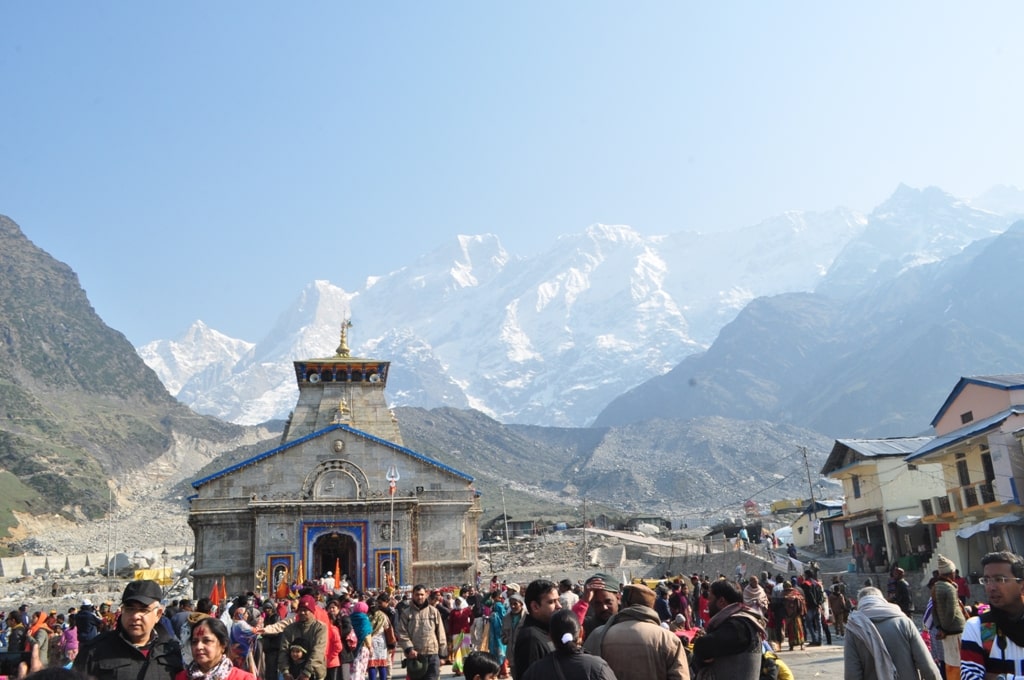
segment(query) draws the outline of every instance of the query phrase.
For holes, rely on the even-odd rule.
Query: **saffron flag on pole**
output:
[[[339,590],[341,586],[340,562],[340,558],[336,558],[334,573],[334,589]]]
[[[229,596],[226,587],[226,578],[223,574],[221,578],[220,594],[223,600],[227,600]]]
[[[219,604],[220,600],[219,593],[219,583],[215,580],[211,589],[210,593],[209,598],[212,604]]]
[[[298,577],[298,585],[301,587],[305,582],[305,578],[304,561],[300,560],[299,564]]]

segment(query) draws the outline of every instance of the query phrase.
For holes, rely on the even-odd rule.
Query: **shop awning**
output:
[[[896,522],[897,526],[903,528],[910,528],[918,525],[922,523],[922,517],[919,515],[904,515],[897,517]]]
[[[1008,524],[1024,523],[1024,518],[1017,514],[1010,514],[986,520],[979,523],[958,529],[956,532],[957,537],[967,539],[979,533],[989,531],[993,526]]]

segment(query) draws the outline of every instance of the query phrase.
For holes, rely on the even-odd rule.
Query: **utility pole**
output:
[[[587,519],[586,496],[583,499],[583,519],[582,523],[583,537],[583,566],[586,567],[588,560],[587,531]]]
[[[507,513],[505,502],[504,492],[504,488],[502,485],[501,490],[501,494],[503,514],[505,533],[506,544],[506,548],[507,552],[511,553],[510,544]]]
[[[811,517],[812,524],[811,529],[814,533],[815,525],[817,520],[815,504],[814,492],[807,454],[807,448],[801,445],[800,449],[803,456],[809,489],[810,495]],[[813,538],[814,542],[818,542],[818,534],[815,533]]]

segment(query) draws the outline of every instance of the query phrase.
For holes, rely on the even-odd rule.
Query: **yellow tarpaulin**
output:
[[[136,570],[134,573],[134,580],[154,580],[162,586],[167,586],[172,584],[174,579],[171,567],[162,567],[164,568]]]

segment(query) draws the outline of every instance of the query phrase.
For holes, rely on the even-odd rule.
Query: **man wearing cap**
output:
[[[290,660],[289,651],[293,643],[300,639],[310,646],[302,661],[302,666],[297,675],[293,675],[294,680],[323,680],[326,676],[326,653],[328,634],[326,626],[318,620],[316,615],[317,605],[316,600],[310,593],[299,597],[295,620],[284,627],[280,640],[280,648],[278,654],[278,669],[288,668]],[[264,631],[276,632],[275,626],[267,626]]]
[[[426,660],[427,668],[422,680],[438,680],[440,672],[440,659],[449,655],[444,627],[439,610],[428,602],[428,592],[425,585],[418,584],[414,586],[410,605],[399,614],[397,629],[397,644],[403,651],[407,661]]]
[[[584,650],[602,657],[612,669],[618,680],[688,680],[690,676],[684,647],[679,637],[661,625],[660,618],[654,609],[656,593],[644,584],[630,584],[623,587],[620,610],[603,625],[595,629],[585,640]]]
[[[519,593],[518,588],[514,591],[509,590],[508,609],[502,622],[501,635],[502,641],[506,646],[506,664],[510,670],[512,663],[512,653],[514,652],[516,635],[520,624],[524,615],[525,603],[523,596]],[[510,672],[503,669],[502,673],[507,677]]]
[[[75,615],[75,624],[77,631],[78,639],[80,643],[88,641],[96,637],[99,633],[99,628],[103,622],[102,618],[98,615],[93,604],[90,599],[84,599],[80,609]]]
[[[936,637],[941,640],[946,677],[951,680],[958,680],[960,676],[960,643],[966,620],[958,598],[957,586],[954,580],[955,564],[948,558],[938,554],[937,561],[938,576],[932,587],[931,594],[933,608],[932,613],[935,624],[938,630]]]
[[[585,581],[584,588],[584,593],[574,610],[579,617],[584,633],[584,638],[598,627],[605,624],[619,609],[619,582],[613,577],[600,573],[592,576]]]
[[[120,613],[114,629],[101,634],[82,644],[73,666],[75,670],[98,680],[171,680],[184,669],[181,650],[177,640],[167,633],[165,627],[157,625],[163,615],[161,587],[153,580],[137,580],[129,583],[123,592]]]

